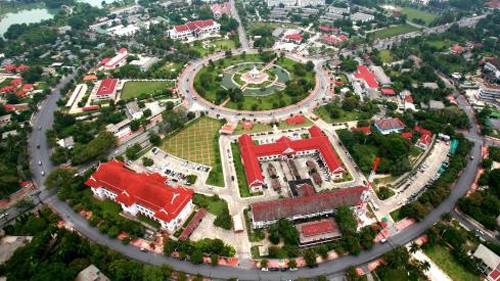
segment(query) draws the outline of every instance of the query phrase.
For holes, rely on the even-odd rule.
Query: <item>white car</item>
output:
[[[267,267],[263,267],[262,269],[261,267],[261,271],[266,272],[270,271],[269,270]]]

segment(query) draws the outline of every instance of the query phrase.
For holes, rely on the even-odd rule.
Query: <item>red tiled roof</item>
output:
[[[500,1],[489,1],[485,3],[485,5],[493,8],[499,8],[500,6]]]
[[[431,143],[432,139],[432,132],[417,125],[414,128],[414,130],[420,133],[421,135],[418,142],[422,144],[428,145]]]
[[[104,65],[108,63],[111,59],[112,58],[105,58],[101,60],[101,64]]]
[[[229,14],[230,12],[230,7],[229,3],[225,3],[223,6],[219,4],[214,4],[211,8],[212,12],[215,14]]]
[[[14,86],[16,86],[20,84],[23,80],[23,78],[18,78],[11,80],[10,84]]]
[[[102,80],[102,81],[96,93],[98,95],[111,95],[115,93],[115,89],[117,84],[119,80],[117,79],[105,78],[107,79]]]
[[[299,114],[292,117],[287,118],[286,120],[287,124],[291,125],[302,124],[306,122],[306,119],[301,115]]]
[[[497,269],[493,270],[489,275],[489,277],[493,280],[497,280],[500,276],[500,271]]]
[[[179,237],[179,240],[182,241],[187,240],[187,239],[192,233],[196,228],[207,213],[207,211],[203,208],[197,212],[183,231]]]
[[[316,194],[311,196],[290,198],[279,200],[275,200],[251,204],[252,213],[254,222],[262,222],[278,220],[284,218],[291,218],[295,216],[315,214],[324,211],[336,209],[342,205],[351,206],[355,206],[361,204],[361,194],[367,189],[364,187],[356,187],[352,188],[342,189],[330,192]]]
[[[214,22],[212,19],[207,19],[209,20],[200,20],[188,22],[182,25],[178,25],[174,27],[174,28],[176,32],[195,31],[211,26],[215,23]]]
[[[127,48],[120,48],[118,52],[118,53],[122,53],[120,54],[125,53],[127,52]]]
[[[17,65],[16,72],[23,72],[29,69],[29,66],[22,64],[18,66]]]
[[[312,126],[309,130],[311,137],[307,139],[291,140],[287,137],[283,137],[277,140],[275,143],[259,145],[254,145],[251,137],[245,134],[239,137],[239,145],[247,179],[250,186],[257,186],[263,184],[263,177],[260,168],[258,157],[274,155],[292,155],[299,151],[312,150],[314,149],[319,151],[325,160],[326,164],[332,173],[336,174],[345,172],[331,145],[329,140],[318,127]]]
[[[406,95],[405,98],[405,102],[409,103],[413,103],[413,99],[412,96],[408,95]]]
[[[362,132],[366,135],[369,135],[371,132],[370,126],[365,126],[363,127],[355,127],[351,128],[351,131],[355,132],[357,131]]]
[[[13,111],[15,109],[14,105],[10,104],[5,104],[4,107],[5,110],[9,111]]]
[[[301,226],[300,232],[306,237],[319,235],[333,232],[339,229],[337,225],[333,220],[329,219],[330,220],[326,220],[318,221],[307,224]]]
[[[340,31],[340,28],[333,28],[328,26],[320,25],[319,27],[320,31],[326,32],[330,32],[337,33]]]
[[[459,54],[463,52],[463,47],[462,47],[458,44],[457,44],[451,47],[451,49],[452,52]]]
[[[389,88],[384,88],[382,89],[381,90],[382,94],[385,95],[393,96],[397,94],[396,93],[393,89]]]
[[[85,75],[83,78],[84,81],[93,81],[98,79],[99,78],[95,75]]]
[[[99,109],[99,106],[97,105],[89,105],[91,106],[84,107],[83,106],[82,111],[90,111]]]
[[[0,88],[0,93],[13,92],[16,90],[13,86],[2,86],[4,87]]]
[[[32,84],[24,84],[22,87],[23,90],[30,90],[34,88],[34,85]]]
[[[249,121],[246,121],[242,123],[242,125],[243,129],[250,130],[253,128],[253,123]]]
[[[359,79],[363,79],[370,88],[378,88],[379,86],[378,82],[377,82],[374,74],[370,72],[366,66],[362,65],[358,65],[357,67],[358,73],[354,74],[355,77]]]
[[[322,38],[322,39],[328,43],[333,44],[341,43],[342,42],[346,40],[348,38],[344,35],[336,36],[323,35]]]
[[[284,37],[284,38],[290,40],[296,41],[299,42],[303,40],[303,37],[299,34],[289,34]]]
[[[413,132],[411,131],[407,132],[405,132],[401,133],[401,136],[406,139],[411,139],[413,136]]]
[[[382,130],[401,129],[402,129],[406,126],[405,125],[400,119],[396,118],[389,118],[385,119],[377,120],[375,123],[379,129],[380,128]]]
[[[118,195],[116,201],[127,206],[138,204],[155,212],[154,217],[164,221],[169,222],[177,217],[192,198],[194,192],[183,187],[175,188],[165,184],[166,178],[158,174],[147,174],[145,173],[139,174],[125,168],[124,163],[116,160],[112,160],[100,165],[95,173],[84,183],[92,188],[102,187]]]

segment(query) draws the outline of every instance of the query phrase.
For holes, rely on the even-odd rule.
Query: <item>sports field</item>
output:
[[[418,28],[408,24],[401,24],[403,25],[399,25],[380,30],[370,33],[368,33],[376,38],[381,39],[382,39],[395,36],[412,32],[417,31],[420,29]]]
[[[414,19],[420,19],[424,21],[426,25],[428,25],[438,17],[438,15],[425,11],[407,7],[403,7],[405,8],[402,8],[402,13],[406,15],[408,20],[412,21]]]
[[[212,119],[205,117],[201,117],[188,125],[180,131],[169,137],[165,140],[163,148],[165,151],[181,158],[194,162],[211,166],[215,166],[217,158],[220,160],[218,148],[218,137],[221,124],[218,120]]]
[[[122,91],[121,99],[126,100],[138,97],[144,94],[151,94],[156,91],[160,91],[165,89],[167,82],[162,82],[152,81],[150,82],[126,82]]]

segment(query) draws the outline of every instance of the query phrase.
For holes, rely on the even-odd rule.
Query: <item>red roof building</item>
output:
[[[321,25],[318,27],[321,32],[327,33],[331,33],[338,34],[340,32],[340,28],[334,28],[327,26]]]
[[[84,107],[83,106],[82,111],[91,111],[99,109],[99,106],[97,105],[92,105]]]
[[[119,79],[115,79],[107,78],[96,84],[96,86],[93,91],[95,91],[93,98],[95,100],[102,100],[115,99],[116,95],[117,85],[119,81]]]
[[[228,15],[230,14],[230,5],[228,2],[222,5],[218,4],[214,4],[211,8],[212,11],[215,18],[217,19],[221,17],[221,16],[225,14]]]
[[[334,36],[324,35],[322,36],[322,40],[325,44],[332,45],[336,45],[345,41],[348,38],[343,34],[339,36]]]
[[[328,192],[315,194],[310,196],[289,198],[285,199],[256,203],[251,204],[252,215],[251,218],[253,228],[262,228],[276,223],[278,220],[288,218],[286,219],[296,220],[304,218],[309,218],[335,212],[338,207],[342,205],[352,207],[359,206],[362,202],[362,193],[367,189],[364,187],[354,187]]]
[[[101,64],[104,69],[111,70],[125,65],[126,64],[126,60],[129,55],[129,54],[126,48],[121,48],[114,57],[110,58],[105,58],[101,60]]]
[[[96,172],[89,177],[85,184],[91,187],[92,192],[97,196],[104,199],[109,199],[120,204],[123,211],[132,215],[140,214],[150,218],[159,222],[162,227],[172,232],[174,232],[190,214],[193,208],[192,199],[194,191],[183,187],[174,188],[166,184],[166,178],[157,173],[151,174],[144,173],[140,174],[126,168],[123,162],[112,160],[106,163],[100,164]]]
[[[206,20],[200,20],[184,23],[186,24],[178,25],[176,26],[169,31],[169,37],[173,39],[185,39],[189,37],[197,37],[205,34],[209,34],[218,33],[220,29],[220,24],[219,24],[211,19]]]
[[[417,146],[423,149],[427,149],[431,143],[432,141],[432,132],[417,125],[414,127],[414,131],[420,132],[421,136],[417,142]]]
[[[290,117],[286,119],[286,123],[289,125],[296,125],[305,123],[306,121],[305,117],[302,115],[299,114],[292,117]]]
[[[296,225],[296,229],[298,230],[299,234],[299,244],[302,246],[309,246],[334,240],[334,239],[342,237],[337,224],[333,219],[325,219],[318,221],[314,221]]]
[[[244,121],[243,123],[242,121],[242,128],[245,130],[249,130],[253,129],[253,125],[254,126],[252,122],[248,121]]]
[[[406,138],[404,139],[409,139],[411,140],[413,136],[413,132],[411,131],[407,132],[405,132],[401,133],[401,137]]]
[[[458,44],[453,45],[455,46],[450,47],[450,51],[454,54],[459,54],[463,53],[464,50],[463,47]]]
[[[366,126],[362,127],[355,127],[351,128],[351,131],[356,132],[361,132],[365,134],[366,135],[367,135],[371,134],[371,130],[370,126]]]
[[[10,93],[15,92],[16,88],[12,86],[2,86],[4,87],[0,88],[0,93]]]
[[[381,134],[386,135],[394,132],[395,133],[401,133],[405,127],[405,125],[400,119],[396,118],[388,118],[384,119],[381,119],[376,121],[374,124],[377,129]]]
[[[11,79],[10,85],[14,86],[18,86],[22,83],[23,79],[24,78],[16,78],[12,80]]]
[[[25,91],[29,91],[33,90],[34,86],[33,84],[24,84],[21,89]]]
[[[327,167],[325,171],[329,177],[342,178],[344,171],[342,164],[337,157],[328,138],[318,127],[314,126],[309,128],[310,138],[297,140],[292,140],[287,137],[282,137],[274,143],[269,144],[255,145],[252,139],[249,135],[245,134],[239,137],[239,146],[241,154],[241,159],[244,166],[248,184],[252,188],[259,188],[265,184],[260,165],[260,161],[273,160],[299,155],[305,155],[313,153],[318,153]]]
[[[382,88],[381,91],[383,95],[390,96],[395,96],[396,94],[396,93],[393,89],[389,88]]]
[[[359,79],[364,80],[366,85],[370,88],[379,88],[379,85],[376,79],[376,76],[371,72],[369,70],[365,65],[358,65],[357,67],[358,73],[354,74],[354,78],[355,77]]]
[[[283,39],[287,42],[291,42],[299,44],[302,42],[303,38],[300,34],[287,34],[289,35],[285,35]]]

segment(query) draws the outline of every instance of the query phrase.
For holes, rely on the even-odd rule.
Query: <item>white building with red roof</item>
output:
[[[347,40],[347,36],[346,36],[342,34],[340,36],[332,35],[323,35],[321,39],[323,43],[327,44],[328,45],[336,45],[344,42]]]
[[[377,130],[383,135],[387,135],[391,133],[400,133],[404,130],[405,126],[405,125],[400,119],[396,118],[385,118],[387,119],[382,119],[375,121],[374,125]]]
[[[299,44],[303,41],[303,37],[300,34],[296,33],[294,34],[288,34],[283,37],[283,41],[287,42],[296,43],[294,44]]]
[[[321,160],[325,163],[325,167],[324,171],[328,177],[338,179],[343,177],[344,169],[333,148],[328,137],[316,126],[312,126],[309,130],[310,138],[296,140],[292,140],[285,136],[280,138],[274,143],[258,145],[254,144],[252,139],[249,135],[245,134],[239,137],[239,146],[241,154],[241,160],[244,166],[248,184],[253,191],[260,190],[265,183],[260,164],[263,161],[275,161],[317,154]]]
[[[105,58],[101,60],[101,62],[102,68],[108,70],[112,70],[118,67],[124,66],[126,64],[126,60],[129,55],[129,54],[126,48],[121,48],[114,57],[110,58]]]
[[[95,101],[110,100],[114,100],[116,99],[117,87],[120,79],[116,79],[106,78],[104,80],[100,81],[97,82],[94,87],[91,94],[92,98]]]
[[[199,20],[185,23],[185,24],[175,26],[175,27],[168,31],[168,35],[171,39],[178,40],[183,40],[183,39],[203,37],[215,34],[220,31],[220,24],[219,24],[211,19],[206,20]]]
[[[215,18],[218,19],[224,15],[224,14],[229,15],[230,15],[230,5],[228,2],[221,5],[219,4],[215,4],[211,6],[211,9]]]
[[[161,226],[171,232],[175,232],[189,216],[193,209],[192,197],[194,192],[184,187],[179,187],[175,188],[166,184],[167,178],[157,173],[151,174],[144,173],[140,174],[126,168],[123,162],[115,160],[110,161],[99,165],[97,171],[88,178],[85,184],[90,187],[94,195],[102,199],[108,199],[120,204],[123,211],[133,216],[142,215],[159,222]]]

